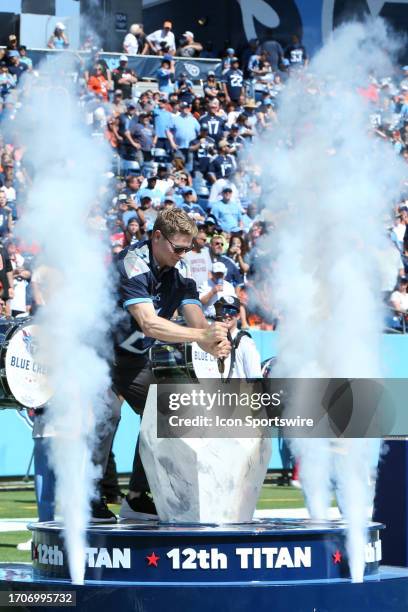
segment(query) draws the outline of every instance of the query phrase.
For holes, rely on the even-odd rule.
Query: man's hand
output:
[[[227,338],[227,333],[228,329],[226,324],[221,322],[216,322],[207,329],[203,331],[203,339],[198,344],[204,351],[209,353],[218,358],[221,357],[227,357],[232,349],[229,341]]]

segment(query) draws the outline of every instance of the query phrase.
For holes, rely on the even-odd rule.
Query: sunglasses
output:
[[[227,318],[232,318],[238,316],[238,314],[239,314],[237,310],[232,308],[228,308],[230,309],[223,309],[223,316]]]
[[[211,243],[215,246],[223,246],[223,242],[219,241]]]
[[[172,248],[174,253],[177,254],[187,253],[191,251],[193,247],[191,244],[189,247],[180,246],[176,245],[167,237],[163,231],[161,233],[170,244]]]

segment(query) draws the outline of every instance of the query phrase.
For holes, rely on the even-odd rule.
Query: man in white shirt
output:
[[[135,35],[139,32],[140,28],[137,24],[132,24],[129,31],[126,35],[123,41],[123,49],[126,54],[130,56],[135,56],[138,52],[138,41]]]
[[[198,232],[194,240],[193,248],[190,252],[186,254],[184,260],[188,266],[191,277],[196,283],[197,287],[200,287],[208,281],[212,268],[212,263],[209,250],[206,246],[207,235],[204,229],[198,229]]]
[[[163,28],[155,31],[147,36],[146,40],[153,54],[157,54],[161,52],[174,54],[176,50],[175,41],[175,37],[172,31],[172,22],[166,19],[163,24]]]
[[[211,278],[204,282],[199,289],[199,298],[203,306],[203,311],[206,317],[210,317],[215,318],[216,315],[214,305],[216,301],[223,297],[236,295],[234,287],[232,284],[225,280],[227,269],[224,263],[218,261],[213,264],[212,269]]]
[[[222,310],[223,320],[226,322],[232,342],[231,358],[229,371],[226,378],[238,378],[247,379],[262,378],[261,359],[255,343],[247,331],[238,330],[238,322],[240,318],[240,302],[238,298],[234,296],[227,296],[221,298],[218,303],[222,305]]]

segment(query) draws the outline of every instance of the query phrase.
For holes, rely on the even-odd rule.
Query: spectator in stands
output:
[[[186,102],[191,105],[195,97],[193,91],[193,83],[189,80],[186,72],[181,72],[178,78],[175,83],[174,93],[178,95],[178,100],[181,102]]]
[[[153,110],[154,128],[155,133],[153,140],[153,146],[159,148],[164,149],[167,153],[170,149],[170,143],[168,139],[168,132],[173,123],[173,118],[167,107],[167,99],[165,96],[161,96],[158,101],[158,106]]]
[[[97,97],[101,99],[105,102],[108,102],[109,96],[109,83],[103,74],[103,69],[101,65],[97,64],[92,71],[91,75],[87,83],[88,89],[94,93]]]
[[[209,279],[212,268],[212,262],[210,257],[209,250],[206,245],[207,239],[207,235],[203,226],[199,226],[197,234],[193,241],[193,249],[185,255],[184,260],[188,266],[191,276],[195,281],[198,288]]]
[[[156,75],[158,83],[158,87],[160,92],[168,95],[174,92],[174,88],[175,68],[173,58],[169,55],[165,55],[161,62],[161,67],[157,70]]]
[[[222,199],[213,203],[211,209],[211,214],[215,217],[217,224],[221,227],[224,232],[229,233],[236,231],[242,228],[242,210],[241,206],[237,201],[232,199],[232,188],[226,185],[222,190]]]
[[[151,122],[151,113],[139,113],[139,123],[135,124],[133,132],[133,139],[140,145],[140,149],[138,149],[138,154],[137,158],[141,166],[146,162],[150,162],[152,158],[151,150],[153,145],[154,133],[154,128]]]
[[[408,314],[408,295],[407,291],[408,287],[408,278],[403,277],[398,280],[396,290],[391,294],[390,301],[391,306],[399,313]]]
[[[14,281],[13,270],[11,262],[6,249],[4,246],[0,246],[0,304],[3,316],[11,316],[11,309],[10,302],[14,295]],[[1,225],[0,230],[1,232]]]
[[[14,282],[13,288],[14,292],[13,298],[11,299],[10,306],[12,316],[25,315],[27,314],[27,294],[26,294],[28,282],[31,276],[31,271],[24,266],[24,257],[19,253],[15,244],[10,242],[7,246],[7,252],[12,265]]]
[[[56,25],[53,33],[49,39],[47,44],[48,48],[55,49],[64,49],[69,46],[69,42],[67,37],[65,33],[66,27],[62,22],[58,22]]]
[[[152,54],[160,54],[169,53],[174,55],[176,50],[175,42],[175,38],[172,29],[172,22],[169,20],[165,20],[162,29],[154,31],[154,32],[148,35],[146,39],[149,46]]]
[[[243,83],[244,83],[243,73],[239,67],[239,62],[238,58],[234,57],[231,60],[230,68],[223,74],[223,87],[227,103],[231,101],[237,102],[242,94],[243,96],[245,92]]]
[[[128,63],[128,57],[125,55],[121,55],[119,59],[119,65],[112,73],[112,77],[114,85],[115,91],[120,90],[123,94],[123,98],[126,100],[132,98],[132,90],[133,86],[137,83],[137,78],[136,74],[133,70],[129,68]]]
[[[226,278],[234,287],[238,286],[241,282],[241,277],[236,266],[229,258],[224,255],[225,245],[224,237],[218,233],[214,233],[211,237],[209,247],[209,252],[212,263],[218,262],[222,262],[227,269]],[[207,217],[207,224],[211,217]],[[216,227],[215,223],[213,227]],[[212,217],[212,219],[216,220]]]
[[[248,248],[246,243],[241,234],[237,235],[232,235],[230,239],[229,246],[226,255],[237,267],[241,275],[242,283],[244,283],[246,273],[249,271],[249,264],[245,260]]]
[[[136,36],[139,32],[140,28],[138,24],[131,24],[129,31],[126,35],[123,41],[123,50],[126,55],[133,56],[137,55],[139,50],[139,44],[138,40]]]
[[[209,128],[207,123],[201,123],[200,127],[200,131],[197,138],[191,141],[189,149],[193,154],[193,168],[194,174],[200,173],[203,178],[207,180],[212,158],[216,152],[216,140],[209,136]]]
[[[203,307],[203,311],[206,317],[215,318],[215,310],[214,305],[220,298],[228,296],[235,296],[236,294],[234,287],[231,283],[226,280],[227,269],[224,263],[220,261],[218,261],[212,264],[212,270],[210,278],[199,287],[199,297]]]
[[[2,188],[0,191],[0,240],[3,241],[12,233],[13,225],[11,210],[8,205],[6,192]]]
[[[218,149],[219,153],[212,161],[210,165],[210,170],[209,177],[212,182],[222,179],[231,179],[235,172],[236,168],[236,161],[234,157],[230,152],[227,140],[221,140],[218,144]]]
[[[190,187],[185,187],[183,190],[183,200],[180,206],[183,210],[188,213],[190,217],[194,218],[197,223],[203,222],[205,219],[205,213],[201,206],[195,202],[195,197],[194,190]]]
[[[285,49],[284,56],[289,62],[290,68],[297,68],[307,66],[308,62],[308,58],[306,50],[303,44],[302,45],[298,35],[293,35],[291,44]]]
[[[115,115],[119,115],[122,113],[126,112],[126,107],[123,96],[123,91],[119,89],[114,91],[112,105],[112,113]]]
[[[27,49],[25,45],[20,45],[18,49],[20,56],[20,62],[27,65],[28,71],[32,72],[33,65],[32,61],[27,55]]]
[[[190,31],[185,31],[181,38],[180,37],[179,46],[177,50],[177,55],[183,57],[198,57],[200,54],[203,48],[202,44],[194,40],[194,34]]]
[[[11,34],[8,36],[8,40],[6,48],[7,51],[16,50],[18,50],[18,44],[17,37],[15,34]]]
[[[124,235],[124,247],[128,246],[137,242],[142,239],[142,235],[139,223],[138,218],[134,216],[129,219],[127,223],[126,229]]]
[[[225,54],[225,55],[222,60],[222,70],[223,74],[228,70],[231,68],[231,64],[232,60],[235,56],[235,50],[231,47],[226,49]]]
[[[200,131],[200,125],[196,119],[191,115],[191,106],[186,102],[182,102],[180,105],[180,114],[173,117],[172,124],[167,134],[171,148],[181,154],[185,163],[191,165],[191,155],[189,151],[190,143],[195,139],[196,139]]]
[[[136,124],[137,124],[136,109],[136,105],[133,101],[129,100],[126,106],[126,112],[121,114],[118,119],[118,152],[121,158],[121,168],[125,175],[127,175],[129,171],[138,167],[137,158],[137,151],[141,148],[139,143],[134,140],[132,135]]]
[[[15,88],[17,83],[15,76],[10,73],[6,62],[2,61],[0,64],[0,94],[1,98],[6,99],[11,90]]]
[[[15,77],[17,84],[22,76],[28,69],[28,65],[20,61],[20,55],[17,50],[13,50],[8,53],[8,55],[10,62],[8,67],[9,73]]]
[[[217,81],[216,76],[213,70],[208,71],[206,80],[203,86],[203,91],[205,96],[210,99],[217,98],[218,94],[222,91],[222,87],[221,82]]]
[[[200,121],[201,125],[205,124],[208,128],[208,135],[218,144],[223,137],[226,129],[226,120],[224,114],[221,110],[219,100],[215,98],[210,101],[208,105],[208,112],[201,116]]]
[[[282,47],[278,41],[272,39],[274,34],[273,29],[271,29],[267,32],[267,36],[261,46],[261,50],[265,52],[267,60],[271,66],[272,71],[277,72],[282,64],[284,54]]]

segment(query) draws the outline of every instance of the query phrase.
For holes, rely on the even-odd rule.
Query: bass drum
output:
[[[171,382],[175,380],[193,382],[197,382],[193,366],[191,354],[191,345],[187,343],[170,344],[162,342],[157,342],[150,348],[149,355],[153,374],[157,382]]]
[[[33,324],[32,319],[16,319],[0,317],[0,408],[6,408],[11,407],[16,408],[37,408],[46,404],[52,396],[52,392],[49,382],[47,366],[38,360],[39,340],[39,325]]]
[[[152,367],[152,371],[158,383],[159,382],[180,380],[196,383],[203,379],[208,379],[221,378],[218,368],[217,359],[208,353],[202,350],[197,343],[184,343],[170,344],[161,342],[157,342],[151,347],[149,355]],[[225,377],[227,377],[230,369],[230,363],[231,359],[230,356],[225,360],[224,367]]]

